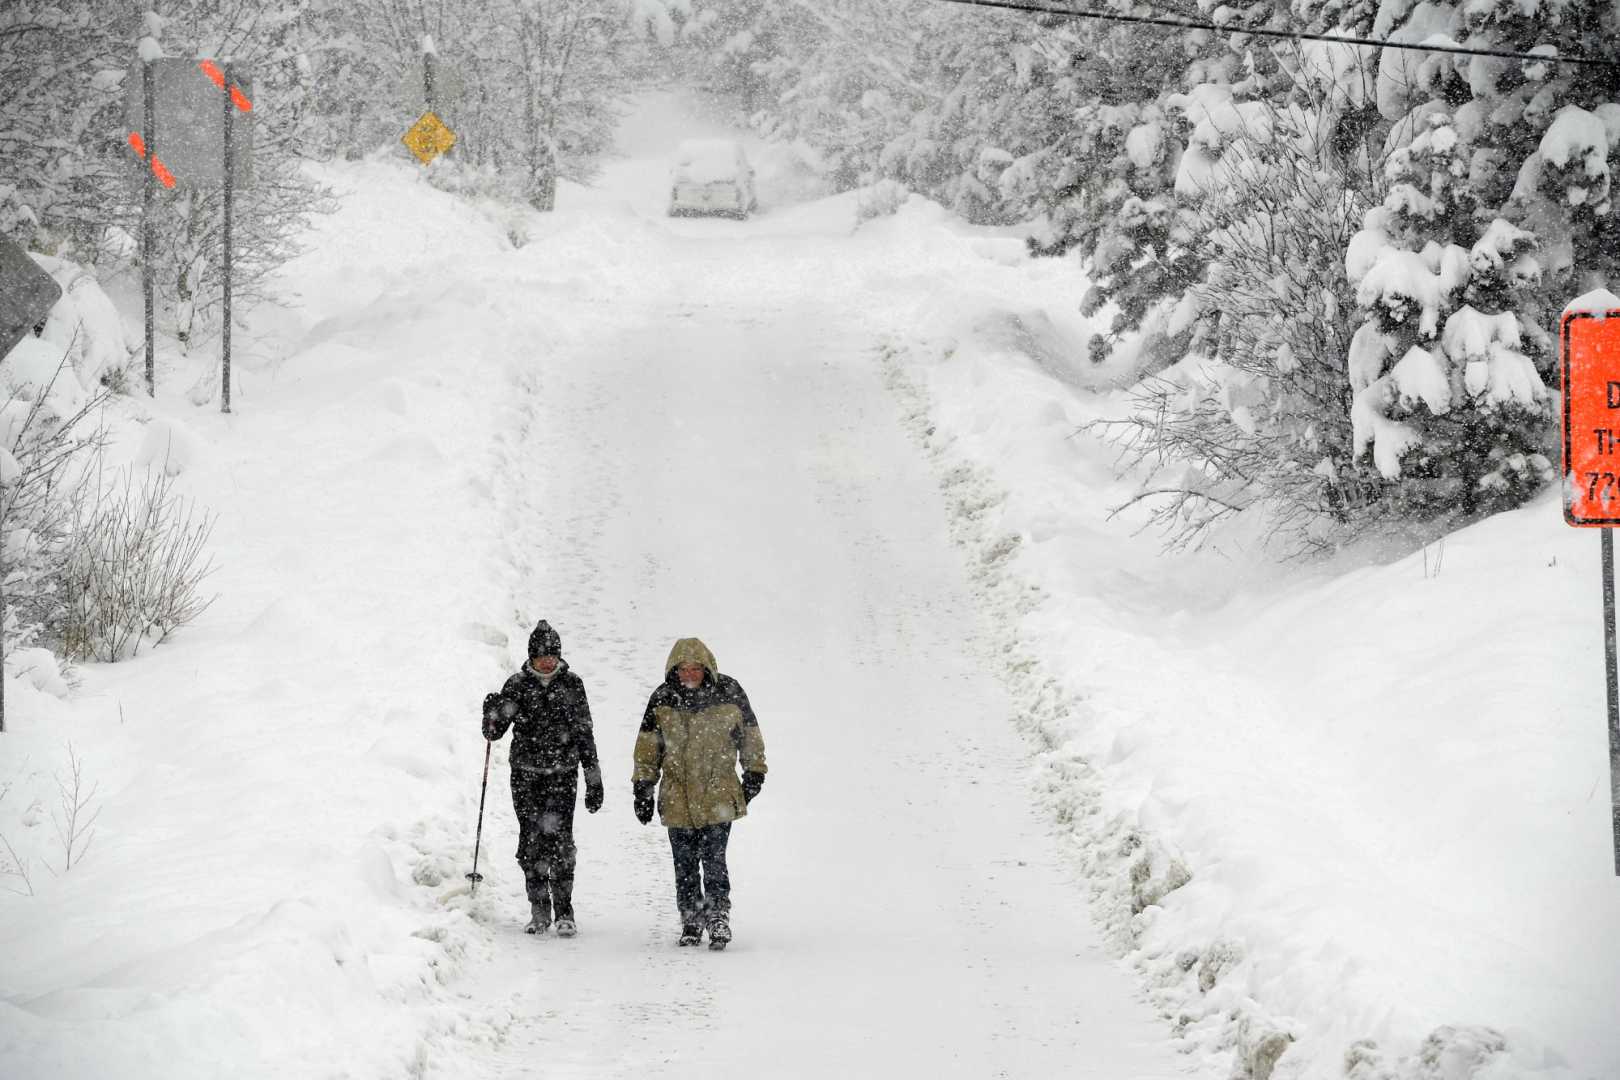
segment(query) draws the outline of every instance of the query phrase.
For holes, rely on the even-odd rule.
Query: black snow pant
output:
[[[514,768],[511,773],[513,803],[520,829],[517,860],[524,873],[527,893],[531,905],[550,907],[554,919],[573,918],[572,897],[577,850],[572,831],[577,791],[577,773],[556,774]]]
[[[684,925],[699,925],[709,913],[730,914],[730,884],[726,856],[731,824],[727,822],[698,828],[669,828],[669,833],[674,862],[678,908]]]

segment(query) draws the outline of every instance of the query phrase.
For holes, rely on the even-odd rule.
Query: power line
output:
[[[1188,29],[1199,29],[1228,34],[1241,34],[1300,41],[1305,40],[1471,56],[1483,56],[1541,62],[1620,67],[1620,58],[1574,56],[1559,54],[1546,55],[1505,50],[1470,48],[1464,46],[1424,44],[1306,32],[1224,26],[1215,23],[1158,16],[1130,15],[1112,12],[1077,9],[1031,0],[938,0],[938,2],[979,7],[1049,14],[1078,19],[1091,19]]]

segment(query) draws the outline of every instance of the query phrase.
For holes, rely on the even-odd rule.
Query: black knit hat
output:
[[[545,620],[541,620],[529,637],[528,650],[529,657],[552,656],[561,657],[561,645],[560,636]]]

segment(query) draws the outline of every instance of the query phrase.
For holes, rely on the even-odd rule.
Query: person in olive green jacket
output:
[[[636,817],[645,825],[653,816],[655,786],[661,822],[669,831],[674,862],[677,903],[682,922],[681,946],[698,945],[705,930],[709,933],[711,949],[723,949],[731,939],[729,874],[726,853],[731,822],[746,815],[748,803],[761,791],[767,769],[763,738],[746,694],[736,680],[718,672],[712,652],[696,637],[677,640],[665,665],[666,678],[650,697],[636,741],[633,785]]]

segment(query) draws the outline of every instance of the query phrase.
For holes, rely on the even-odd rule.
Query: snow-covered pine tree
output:
[[[818,152],[829,186],[842,192],[880,178],[884,148],[919,116],[935,106],[939,93],[917,72],[918,58],[934,6],[923,0],[898,0],[881,6],[854,0],[701,0],[684,35],[689,45],[706,53],[704,83],[734,105],[767,139],[804,145]]]
[[[1024,201],[1009,194],[1007,182],[1014,162],[1028,159],[1047,144],[1037,103],[1048,100],[1053,80],[1047,51],[1042,49],[1043,27],[1016,13],[928,12],[927,31],[916,44],[917,77],[931,92],[883,148],[879,162],[881,173],[937,200],[971,223],[1007,224],[1027,217]]]
[[[1169,104],[1173,96],[1208,83],[1223,87],[1239,81],[1241,58],[1228,41],[1201,31],[1152,31],[1130,25],[1061,21],[1046,25],[1048,51],[1055,47],[1063,59],[1051,95],[1062,107],[1047,118],[1048,143],[1035,170],[1017,166],[1011,171],[1030,208],[1044,215],[1047,233],[1035,250],[1049,255],[1077,250],[1086,265],[1091,286],[1081,301],[1081,311],[1108,319],[1092,343],[1092,359],[1102,361],[1124,342],[1132,342],[1137,365],[1149,371],[1163,367],[1184,356],[1192,327],[1173,324],[1173,313],[1203,270],[1191,246],[1192,224],[1176,182],[1182,163],[1182,143],[1193,126]],[[1233,22],[1260,17],[1254,10],[1233,10]],[[1165,12],[1198,18],[1195,6]]]
[[[745,120],[767,107],[768,81],[756,65],[769,58],[786,53],[796,23],[790,18],[792,12],[778,0],[692,0],[687,13],[673,12],[679,19],[679,40],[690,58],[697,86],[734,106],[738,118]]]
[[[1347,358],[1354,400],[1355,445],[1387,485],[1385,512],[1428,518],[1470,516],[1518,505],[1553,478],[1554,411],[1548,385],[1556,359],[1555,322],[1563,303],[1615,270],[1609,174],[1620,146],[1603,117],[1619,118],[1620,69],[1384,50],[1377,59],[1377,105],[1389,125],[1388,194],[1349,247],[1346,267],[1365,315]],[[1504,0],[1472,0],[1456,8],[1384,0],[1374,25],[1374,33],[1415,41],[1434,36],[1474,46],[1598,56],[1620,35],[1620,17],[1610,5],[1581,1],[1527,10]]]

